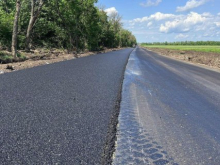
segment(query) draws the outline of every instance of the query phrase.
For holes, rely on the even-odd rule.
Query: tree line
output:
[[[190,45],[188,46],[193,45],[197,46],[201,45],[205,46],[206,45],[211,45],[216,46],[220,45],[220,41],[181,41],[179,42],[155,42],[149,43],[151,42],[147,43],[143,43],[141,44],[148,45]]]
[[[123,29],[121,18],[116,12],[108,16],[104,9],[101,9],[96,6],[97,0],[0,0],[0,46],[2,49],[6,49],[12,52],[15,58],[17,55],[17,49],[29,51],[38,47],[59,48],[67,49],[69,51],[79,51],[87,49],[90,50],[103,50],[105,47],[110,48],[132,46],[136,44],[136,38],[130,31]]]

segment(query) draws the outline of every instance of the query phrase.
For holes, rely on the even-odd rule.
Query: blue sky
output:
[[[104,6],[107,13],[116,12],[123,17],[123,24],[124,28],[130,30],[136,37],[138,42],[162,42],[166,41],[170,42],[177,41],[191,41],[204,40],[202,41],[211,40],[220,41],[220,0],[99,0],[97,6]]]

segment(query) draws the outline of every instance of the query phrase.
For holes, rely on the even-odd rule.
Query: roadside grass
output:
[[[15,59],[14,58],[11,54],[11,53],[3,51],[0,51],[0,64],[4,64],[8,63],[15,62],[25,61],[27,59],[26,56],[22,55],[24,54],[18,53],[17,56],[19,58]]]
[[[19,52],[17,55],[17,56],[20,60],[21,61],[25,61],[27,59],[26,56]]]
[[[151,48],[155,48],[170,49],[174,50],[189,51],[207,52],[220,53],[220,46],[208,46],[210,45],[199,46],[195,45],[197,46],[191,45],[193,46],[187,45],[149,45],[143,44],[140,46]]]
[[[5,63],[13,61],[13,56],[8,53],[2,51],[1,53],[0,51],[0,63]]]

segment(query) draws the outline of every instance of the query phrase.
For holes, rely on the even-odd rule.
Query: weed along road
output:
[[[117,146],[113,162],[115,165],[122,164],[136,164],[140,165],[151,164],[160,165],[164,164],[195,165],[220,165],[220,73],[160,56],[150,51],[145,50],[141,48],[137,48],[131,54],[126,69],[122,92],[122,98],[117,136]]]
[[[112,150],[111,146],[114,141],[110,141],[115,134],[113,127],[118,111],[118,104],[124,71],[129,55],[133,49],[125,49],[117,51],[87,57],[33,68],[0,75],[0,164],[63,164],[107,164],[110,157],[108,153]]]

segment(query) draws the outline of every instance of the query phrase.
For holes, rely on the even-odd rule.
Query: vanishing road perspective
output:
[[[154,164],[159,165],[163,164],[196,165],[220,165],[220,73],[167,58],[141,48],[136,48],[131,55],[126,70],[122,93],[122,98],[117,137],[116,154],[115,152],[114,164]]]
[[[220,165],[220,73],[197,66],[168,58],[142,48],[137,47],[81,58],[0,75],[0,164],[10,165],[25,164],[44,164],[97,165],[101,164],[128,165],[162,165],[166,164],[179,165]]]

